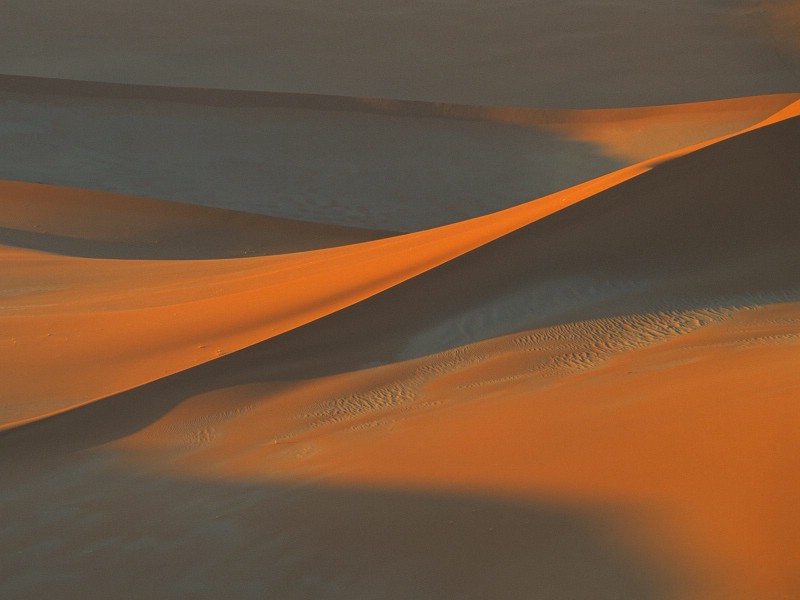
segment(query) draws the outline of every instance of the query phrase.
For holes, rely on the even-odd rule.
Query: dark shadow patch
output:
[[[279,598],[288,600],[373,598],[394,599],[656,600],[671,598],[677,584],[675,577],[633,551],[615,531],[625,513],[606,507],[577,507],[544,502],[515,502],[458,494],[325,488],[308,485],[205,483],[122,474],[106,467],[95,455],[12,482],[6,480],[0,494],[0,595],[8,599],[43,597],[84,598],[88,595],[106,598]]]
[[[258,382],[271,382],[282,385],[395,361],[412,336],[467,310],[489,310],[493,302],[522,285],[544,286],[573,275],[579,279],[602,271],[613,281],[655,278],[665,282],[654,289],[638,290],[612,301],[584,307],[580,318],[601,318],[667,308],[718,308],[724,299],[740,295],[779,294],[800,288],[800,200],[800,164],[792,160],[800,135],[800,118],[760,129],[662,165],[642,175],[353,306],[252,347],[69,412],[0,435],[3,451],[37,452],[41,444],[60,447],[59,452],[74,451],[124,437],[149,425],[186,399],[211,390]],[[505,323],[506,333],[570,322],[576,317],[568,312]],[[464,344],[483,339],[463,339]]]

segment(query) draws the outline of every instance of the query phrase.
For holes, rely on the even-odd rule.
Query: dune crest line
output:
[[[730,134],[619,170],[560,192],[492,214],[420,232],[347,246],[284,255],[208,261],[127,261],[124,270],[117,261],[77,259],[19,252],[8,262],[11,274],[21,280],[33,273],[40,286],[53,278],[53,289],[19,294],[0,314],[7,336],[2,342],[12,370],[24,374],[4,388],[4,406],[15,407],[0,430],[10,430],[185,369],[276,336],[357,303],[534,222],[646,172],[658,164],[741,134]],[[76,376],[75,364],[90,364],[100,348],[107,350],[102,372],[92,378]],[[800,115],[799,101],[763,122],[740,133]],[[26,405],[31,398],[58,399],[31,412]],[[78,279],[59,288],[57,278],[71,273]]]
[[[0,91],[17,94],[64,95],[91,98],[138,100],[149,100],[216,107],[263,108],[289,108],[315,110],[355,112],[393,116],[402,116],[505,123],[516,125],[554,125],[570,122],[599,122],[647,117],[654,114],[689,113],[710,111],[738,111],[760,107],[773,107],[777,111],[800,98],[800,94],[777,94],[696,102],[681,104],[618,108],[579,109],[543,108],[482,105],[401,99],[292,92],[183,87],[62,79],[15,75],[0,75]]]

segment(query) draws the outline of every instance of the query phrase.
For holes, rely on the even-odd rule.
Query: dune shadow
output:
[[[662,166],[357,304],[275,338],[193,368],[0,436],[3,452],[40,446],[34,439],[72,452],[119,438],[144,428],[186,399],[208,391],[252,383],[285,385],[421,356],[501,335],[583,319],[603,318],[666,309],[716,308],[739,302],[759,302],[796,297],[800,287],[800,248],[798,244],[800,169],[787,152],[800,140],[800,118],[745,134]],[[497,312],[498,302],[523,290],[522,299],[509,313]],[[411,342],[445,323],[458,334],[429,336],[422,345]],[[452,320],[471,313],[474,328]],[[631,287],[626,282],[646,282]]]
[[[241,253],[224,248],[219,249],[207,246],[191,248],[186,246],[172,248],[165,248],[155,243],[148,244],[147,241],[119,243],[112,240],[97,240],[50,233],[0,227],[0,244],[14,247],[61,255],[88,258],[155,260],[162,259],[198,259],[231,258],[241,256]]]
[[[15,150],[0,155],[0,178],[122,193],[280,217],[391,231],[419,230],[493,212],[612,171],[623,165],[591,144],[565,139],[532,127],[491,121],[492,108],[307,95],[134,86],[33,80],[0,76],[0,143]]]
[[[669,598],[677,583],[667,570],[634,552],[615,531],[625,511],[611,507],[571,506],[542,501],[516,502],[464,494],[329,488],[306,484],[200,482],[122,473],[106,466],[103,458],[88,456],[54,468],[32,473],[0,489],[0,571],[0,595],[7,599],[40,597],[85,598],[89,589],[93,597],[342,599],[365,598],[399,599],[658,600]]]
[[[0,245],[80,258],[126,260],[208,260],[251,257],[307,251],[369,241],[394,236],[396,232],[361,230],[285,220],[287,233],[281,232],[279,226],[243,229],[238,232],[232,228],[203,231],[196,228],[163,238],[156,238],[151,235],[134,240],[92,239],[49,232],[29,231],[14,228],[0,227]],[[317,230],[321,231],[318,239],[313,238]]]

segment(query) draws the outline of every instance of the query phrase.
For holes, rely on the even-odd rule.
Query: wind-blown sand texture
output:
[[[525,46],[514,33],[535,9],[508,5],[489,13],[466,1],[385,10],[356,2],[339,12],[310,3],[263,8],[236,1],[216,34],[194,44],[261,44],[242,15],[283,14],[292,27],[310,26],[302,50],[278,38],[299,66],[309,59],[332,17],[350,41],[307,81],[281,79],[276,58],[252,53],[239,71],[199,70],[204,48],[178,53],[162,30],[187,10],[195,27],[211,18],[202,2],[195,10],[170,0],[158,27],[148,20],[149,1],[122,32],[127,6],[116,2],[84,21],[86,29],[107,32],[77,48],[52,24],[75,18],[57,3],[10,3],[12,18],[49,32],[51,44],[0,61],[0,142],[0,237],[0,598],[303,598],[639,600],[772,600],[800,598],[800,94],[792,92],[791,3],[718,2],[717,14],[694,3],[652,3],[652,14],[633,11],[629,34],[613,44],[604,33],[615,17],[584,1],[543,7]],[[632,60],[647,60],[672,24],[691,23],[684,33],[689,50],[703,47],[714,65],[761,47],[735,84],[722,72],[694,88],[633,86],[621,71],[580,100],[573,79],[598,65],[569,56],[530,63],[539,82],[512,77],[527,58],[565,34],[565,18],[583,12],[572,33],[588,37],[586,19],[597,16],[595,47],[609,62],[641,40],[645,23],[653,39]],[[402,93],[370,79],[369,69],[406,69],[387,49],[343,80],[337,62],[373,46],[384,28],[405,22],[424,55],[439,41],[423,32],[457,9],[462,20],[440,43],[464,44],[466,32],[498,28],[481,49],[517,56],[495,74],[491,59],[473,73],[487,88],[468,91],[457,75],[428,87],[436,62],[426,62]],[[649,82],[683,66],[689,79],[705,67],[683,55],[646,71]],[[135,41],[146,29],[165,54],[158,73]],[[447,60],[471,65],[480,52],[463,49]],[[1,20],[2,48],[13,46],[13,27]],[[175,68],[189,87],[162,84]],[[99,73],[96,52],[105,52],[108,72]],[[612,109],[613,90],[626,98]]]

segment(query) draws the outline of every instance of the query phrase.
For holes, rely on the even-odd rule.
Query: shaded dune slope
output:
[[[596,109],[549,109],[503,106],[487,106],[452,103],[319,94],[160,86],[45,78],[14,75],[0,75],[0,91],[25,97],[62,97],[76,100],[95,99],[151,101],[223,108],[247,108],[258,109],[281,108],[362,113],[395,116],[499,123],[545,129],[604,146],[613,154],[630,159],[643,160],[753,125],[800,99],[800,94],[777,94],[658,106]]]
[[[485,106],[453,103],[319,94],[162,86],[48,78],[14,75],[0,75],[0,90],[7,93],[30,95],[44,95],[135,100],[149,100],[205,106],[263,108],[273,107],[372,113],[397,116],[406,116],[499,122],[530,126],[619,121],[632,119],[641,120],[658,116],[697,115],[715,112],[720,119],[728,113],[761,114],[765,117],[799,98],[799,94],[779,94],[659,106],[599,109],[547,109]]]
[[[423,595],[432,599],[500,597],[509,600],[530,598],[530,587],[541,587],[574,600],[613,600],[621,596],[645,600],[666,600],[662,590],[670,584],[668,576],[607,533],[603,525],[613,517],[613,510],[605,506],[554,506],[546,501],[522,503],[467,495],[365,489],[339,490],[313,486],[246,484],[173,480],[107,471],[90,464],[66,483],[60,479],[42,484],[19,484],[19,494],[7,507],[21,516],[4,549],[10,549],[0,588],[6,598],[27,598],[45,595],[57,585],[59,598],[80,599],[88,588],[102,596],[182,597],[188,594],[203,598],[261,598],[266,590],[288,600],[302,600],[312,597],[346,600],[356,597],[408,598]],[[42,541],[56,522],[71,551],[49,553],[47,573],[32,579],[24,557]],[[162,544],[139,548],[151,530]],[[514,581],[497,594],[497,578]],[[62,517],[64,513],[95,516],[85,519]],[[114,531],[115,539],[108,543],[108,531]]]
[[[399,356],[419,356],[509,333],[583,319],[603,318],[650,311],[745,305],[794,298],[800,291],[800,249],[796,232],[800,222],[800,203],[796,198],[800,173],[788,149],[800,147],[800,118],[758,130],[664,164],[651,171],[524,228],[351,307],[242,352],[219,359],[177,378],[196,394],[209,382],[223,387],[269,380],[281,381],[318,377],[393,361]],[[508,298],[519,298],[509,306]]]
[[[385,99],[143,86],[0,77],[0,122],[0,143],[16,149],[0,157],[0,177],[181,201],[283,217],[399,231],[414,231],[493,212],[565,188],[631,164],[751,126],[797,98],[787,94],[668,106],[596,110],[561,110],[443,104]]]
[[[390,233],[283,219],[228,210],[92,191],[18,182],[0,181],[0,244],[78,257],[115,259],[197,259],[228,258],[297,252],[362,242],[389,236]]]
[[[797,33],[789,24],[790,11],[773,11],[773,7],[792,4],[792,0],[723,0],[710,4],[687,0],[642,4],[628,0],[601,3],[577,0],[555,3],[501,3],[496,5],[460,0],[438,3],[378,4],[354,1],[333,5],[307,0],[289,5],[236,0],[227,5],[224,20],[215,5],[188,4],[180,0],[147,0],[134,7],[123,4],[100,6],[89,0],[80,0],[68,6],[57,0],[8,0],[2,31],[0,71],[21,74],[152,83],[179,84],[240,89],[268,89],[455,101],[482,104],[529,104],[539,106],[598,106],[641,105],[759,94],[797,88],[797,57],[776,56],[772,37],[740,26],[760,22],[771,13],[787,34]],[[101,32],[75,39],[75,33],[87,31]]]
[[[59,93],[59,84],[52,93],[22,94],[0,90],[0,123],[0,142],[17,150],[0,156],[0,177],[181,201],[282,217],[402,231],[412,231],[454,222],[514,205],[522,199],[537,197],[624,166],[619,160],[600,155],[592,145],[543,130],[489,121],[423,117],[402,109],[381,114],[335,109],[337,102],[320,102],[317,108],[306,107],[305,96],[279,95],[276,104],[249,106],[234,92],[222,92],[225,101],[213,106],[191,103],[204,95],[202,90],[178,90],[181,101],[170,101],[158,93],[136,94],[140,89],[124,87],[119,96]]]
[[[2,341],[13,367],[23,376],[10,380],[4,388],[4,410],[14,406],[29,411],[32,397],[63,406],[82,398],[89,398],[174,372],[284,332],[363,299],[470,250],[583,197],[579,192],[567,200],[553,197],[476,220],[411,235],[310,252],[252,258],[209,261],[123,261],[77,259],[6,249],[4,267],[7,289],[4,300],[3,325],[6,336]],[[105,351],[99,377],[80,377],[74,367],[92,361],[100,347]],[[49,378],[40,377],[43,368],[48,368]]]
[[[292,329],[359,301],[358,305],[231,358],[218,360],[220,374],[232,360],[258,369],[290,369],[279,376],[314,375],[315,370],[348,369],[377,361],[389,361],[408,350],[410,342],[435,324],[472,311],[479,325],[465,325],[450,345],[467,343],[512,331],[581,318],[689,304],[724,304],[766,295],[791,293],[797,286],[798,251],[795,231],[799,216],[795,193],[800,173],[788,150],[797,145],[799,121],[788,112],[784,121],[765,126],[666,162],[641,175],[642,166],[502,213],[414,235],[322,252],[323,261],[309,260],[315,254],[249,259],[243,272],[237,262],[215,264],[219,276],[196,264],[193,300],[176,311],[169,307],[187,292],[164,292],[148,298],[147,284],[140,293],[150,312],[130,313],[143,300],[127,299],[109,313],[89,317],[95,322],[107,318],[108,328],[96,339],[86,333],[54,384],[73,393],[51,406],[50,410],[103,395],[117,387],[129,387],[212,358]],[[86,361],[93,348],[108,346],[114,336],[125,335],[130,347],[107,359],[112,368],[88,384],[69,375],[70,360]],[[65,317],[54,313],[29,323],[23,319],[12,320],[31,340],[45,337],[49,328],[67,317],[72,327],[83,328],[79,308]],[[520,292],[532,294],[533,306],[493,322],[492,315],[503,298]],[[151,354],[154,344],[161,345],[171,328],[179,342]],[[29,398],[35,375],[10,397]],[[163,275],[176,276],[167,264],[166,271],[155,272],[152,285],[163,286]],[[17,349],[22,370],[38,363]],[[344,263],[353,266],[353,279],[342,285]],[[156,318],[159,302],[169,301],[165,314],[178,318]],[[423,343],[412,355],[444,349]],[[72,298],[80,304],[105,302],[91,296]],[[443,263],[449,263],[404,284],[399,283]],[[198,283],[209,297],[197,300]],[[546,219],[524,228],[525,224],[557,211]],[[225,296],[214,297],[219,285],[227,291]],[[140,315],[149,315],[150,325],[142,325]],[[127,281],[125,274],[106,292]],[[343,343],[349,350],[345,353],[335,351]],[[142,277],[134,266],[130,276]],[[119,317],[133,314],[135,322]],[[479,245],[484,247],[456,259]],[[373,294],[397,285],[382,295]]]
[[[792,597],[797,590],[797,414],[800,271],[800,166],[800,106],[795,103],[748,131],[675,152],[500,213],[418,233],[305,252],[223,260],[106,260],[47,254],[23,246],[1,246],[6,290],[0,308],[1,344],[16,380],[4,379],[0,471],[17,485],[5,504],[23,518],[3,530],[10,575],[0,590],[41,590],[60,577],[60,594],[79,598],[88,586],[114,596],[134,589],[158,594],[187,574],[186,562],[234,573],[223,594],[279,589],[286,597],[374,595],[406,597],[424,589],[431,598],[530,597],[531,589],[566,598],[774,599]],[[17,232],[34,230],[62,193],[82,210],[48,222],[50,251],[137,257],[154,250],[136,240],[176,233],[153,205],[135,199],[145,216],[126,238],[124,221],[83,222],[77,213],[95,211],[111,197],[23,184],[2,184],[18,200],[9,204]],[[242,237],[270,253],[269,228],[295,228],[303,244],[377,234],[266,220]],[[55,522],[66,539],[48,555],[48,576],[33,578],[28,556],[41,556]],[[181,223],[199,233],[220,214],[167,204]],[[200,253],[240,253],[237,216],[223,237]],[[325,576],[326,589],[297,575],[307,566]],[[146,530],[157,530],[160,543],[139,551]],[[165,546],[182,558],[172,564],[160,549]],[[497,592],[496,577],[516,584]]]

